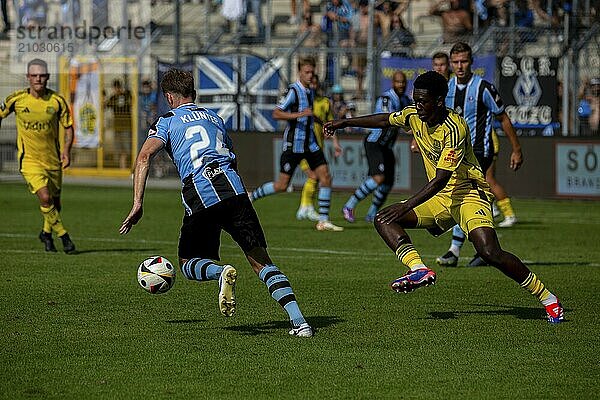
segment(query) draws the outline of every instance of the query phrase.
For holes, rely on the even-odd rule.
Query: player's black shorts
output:
[[[478,161],[482,169],[484,176],[489,168],[490,168],[494,159],[494,155],[491,155],[486,157],[481,154],[475,153],[476,158]]]
[[[281,154],[280,163],[280,172],[291,176],[302,159],[306,160],[311,170],[314,170],[321,165],[327,164],[323,151],[320,148],[318,151],[312,152],[298,153],[294,153],[290,150],[286,150]]]
[[[180,234],[178,256],[183,259],[200,258],[219,260],[219,254],[221,230],[227,231],[242,249],[246,253],[257,247],[267,248],[265,236],[256,213],[246,194],[242,194],[237,196],[228,198],[214,205],[196,212],[189,216],[184,216]]]
[[[364,144],[369,167],[368,176],[384,175],[384,181],[387,183],[393,183],[395,175],[395,157],[392,149],[385,147],[373,142],[369,142],[365,140]]]

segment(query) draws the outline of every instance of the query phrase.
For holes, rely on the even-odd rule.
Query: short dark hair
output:
[[[446,79],[440,74],[434,71],[427,71],[416,78],[413,85],[415,89],[427,90],[430,95],[435,98],[439,97],[443,97],[445,98],[448,92],[448,88]]]
[[[444,58],[447,62],[449,61],[449,57],[447,53],[443,52],[437,52],[432,56],[432,60],[437,59]]]
[[[27,75],[29,72],[29,70],[32,65],[37,65],[42,67],[48,71],[48,67],[46,62],[44,60],[36,58],[37,59],[33,59],[27,63]]]
[[[314,57],[312,56],[304,56],[299,59],[297,65],[298,71],[305,65],[311,65],[313,68],[316,67],[316,61]]]
[[[470,60],[471,59],[472,61],[472,50],[470,46],[467,43],[463,42],[458,42],[451,48],[450,53],[451,56],[453,54],[467,52]]]
[[[193,76],[191,72],[186,71],[174,68],[171,68],[165,74],[160,85],[163,93],[170,93],[179,95],[185,98],[191,98],[195,101],[196,94]]]

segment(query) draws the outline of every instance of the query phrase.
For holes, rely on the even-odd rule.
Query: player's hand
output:
[[[308,117],[313,116],[312,108],[307,108],[298,113],[299,118],[302,117]]]
[[[323,127],[323,131],[326,136],[333,136],[337,130],[343,127],[344,120],[334,120],[332,121],[327,121]]]
[[[143,209],[141,205],[134,205],[131,210],[129,214],[126,218],[122,223],[119,229],[119,234],[126,234],[132,229],[133,225],[137,224],[142,217],[143,213]]]
[[[388,224],[395,221],[399,219],[407,213],[411,209],[404,203],[397,203],[385,208],[378,213],[377,214],[376,219],[383,223]]]
[[[70,155],[69,153],[63,152],[61,155],[61,160],[63,169],[65,169],[69,167],[71,162]]]
[[[410,151],[413,153],[420,153],[420,150],[415,139],[412,139],[410,146]]]
[[[521,166],[523,162],[523,156],[521,151],[520,150],[518,151],[513,151],[511,154],[510,164],[510,168],[514,171],[517,171]]]

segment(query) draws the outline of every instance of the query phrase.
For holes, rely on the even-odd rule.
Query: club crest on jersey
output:
[[[48,106],[46,109],[46,113],[49,114],[55,114],[56,111],[54,107],[52,106]]]
[[[208,164],[202,172],[202,175],[207,179],[209,180],[213,180],[217,175],[221,174],[225,173],[224,172],[220,166],[216,166],[216,167],[209,165]]]

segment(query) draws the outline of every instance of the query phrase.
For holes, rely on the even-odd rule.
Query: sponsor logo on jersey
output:
[[[213,180],[217,175],[221,174],[225,173],[224,172],[220,166],[216,166],[216,167],[209,165],[208,164],[202,172],[202,175],[207,179],[209,180]]]
[[[453,164],[451,165],[455,165],[457,162],[456,150],[449,150],[444,158],[444,161]]]

